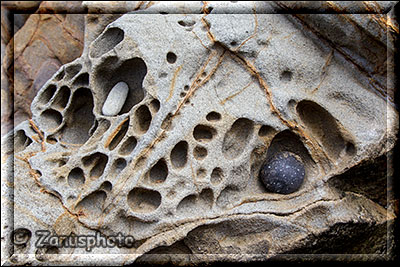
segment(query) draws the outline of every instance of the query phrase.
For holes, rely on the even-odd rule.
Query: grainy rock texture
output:
[[[60,2],[43,1],[39,7],[37,2],[24,4],[23,3],[10,3],[2,4],[2,10],[10,10],[16,12],[24,12],[29,13],[33,7],[37,8],[36,13],[26,16],[26,21],[20,29],[17,27],[14,28],[15,34],[7,39],[5,43],[7,46],[2,64],[2,111],[2,132],[7,132],[14,126],[31,117],[30,105],[34,97],[46,81],[59,69],[61,65],[71,62],[81,55],[83,49],[84,29],[84,14],[56,14],[68,10],[72,12],[78,12],[82,2],[72,2],[68,4]],[[21,14],[14,14],[14,23],[18,23],[15,20],[21,16]]]
[[[387,259],[392,257],[391,226],[395,217],[391,200],[385,197],[387,186],[386,174],[371,176],[368,185],[376,191],[361,190],[365,182],[359,175],[365,167],[371,171],[393,147],[396,140],[398,114],[391,99],[390,63],[394,48],[371,35],[362,14],[319,15],[271,14],[292,8],[284,3],[240,3],[217,2],[211,3],[183,3],[177,14],[170,14],[164,3],[148,4],[144,10],[123,15],[108,25],[97,38],[89,36],[81,57],[61,67],[41,88],[31,105],[32,119],[23,122],[3,138],[2,175],[2,201],[7,208],[2,210],[2,258],[9,264],[111,263],[126,264],[137,262],[170,262],[181,264],[221,261],[243,261],[296,258],[301,253],[315,258],[337,254],[344,259]],[[263,164],[283,152],[292,154],[304,167],[304,180],[299,187],[284,194],[267,191],[259,176]],[[97,234],[111,238],[120,235],[132,237],[133,245],[65,246],[69,236]],[[121,108],[107,115],[102,111],[110,96],[112,88],[119,82],[125,82],[129,90]],[[51,244],[37,248],[38,230],[49,230],[53,236],[62,236],[63,245]],[[373,15],[367,22],[393,25],[380,29],[382,34],[396,34],[397,26],[390,24],[390,15],[382,15],[386,20],[375,21]],[[327,30],[326,25],[332,25],[334,30]],[[388,11],[394,3],[386,3]]]

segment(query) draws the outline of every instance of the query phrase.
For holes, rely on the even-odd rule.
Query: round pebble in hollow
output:
[[[129,90],[129,89],[128,85],[124,82],[118,82],[110,91],[103,105],[102,110],[103,115],[108,116],[114,116],[118,114],[121,110],[126,100]]]
[[[305,174],[305,170],[304,165],[298,156],[293,153],[284,151],[286,152],[280,152],[275,155],[262,165],[259,176],[268,191],[275,193],[285,194],[289,194],[294,192],[298,190],[302,184],[304,179]]]

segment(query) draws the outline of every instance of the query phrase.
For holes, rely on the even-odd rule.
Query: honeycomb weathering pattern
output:
[[[126,263],[145,258],[163,247],[184,243],[187,250],[201,261],[201,255],[238,261],[244,254],[249,259],[267,257],[293,250],[337,224],[346,223],[384,225],[393,218],[393,214],[364,195],[343,191],[331,185],[330,180],[363,161],[380,156],[392,148],[397,114],[393,107],[357,77],[365,75],[358,70],[344,65],[345,59],[338,51],[319,45],[289,18],[281,14],[126,14],[109,25],[88,47],[80,58],[62,67],[41,89],[32,104],[33,119],[15,128],[15,205],[24,209],[15,209],[14,227],[32,231],[47,228],[58,234],[101,232],[106,235],[132,235],[136,241],[133,248],[94,248],[93,253],[124,254],[120,259],[103,257],[94,261]],[[266,192],[258,176],[262,163],[281,151],[288,151],[300,157],[305,166],[305,179],[299,190],[287,195]],[[120,112],[114,116],[103,116],[102,109],[110,91],[117,82],[125,82],[130,90]],[[25,184],[16,180],[33,179],[54,209],[47,219],[39,209],[40,195],[27,201]],[[84,250],[59,248],[58,255],[68,261],[80,258],[74,254],[85,254]],[[22,218],[28,214],[37,219],[30,225]],[[32,244],[25,249],[38,255]]]

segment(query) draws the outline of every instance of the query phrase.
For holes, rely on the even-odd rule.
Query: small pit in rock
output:
[[[146,105],[142,105],[136,110],[135,115],[137,123],[137,125],[136,129],[139,133],[143,134],[146,133],[149,128],[151,123],[152,117],[151,113],[149,109]]]
[[[32,140],[28,137],[26,135],[24,131],[22,130],[20,130],[16,132],[14,136],[14,152],[16,153],[22,151],[32,143]]]
[[[148,189],[142,188],[133,188],[129,193],[127,199],[128,204],[132,211],[139,213],[147,213],[151,212],[155,210],[160,206],[161,202],[161,194],[156,191]]]
[[[78,86],[76,87],[83,86],[88,86],[89,84],[89,74],[87,73],[83,73],[81,74],[74,80],[73,85],[74,86]]]
[[[153,112],[155,112],[155,113],[159,111],[160,107],[160,101],[157,99],[153,99],[150,103],[150,107]]]
[[[166,58],[168,63],[173,64],[176,62],[177,58],[177,56],[172,52],[168,52]]]
[[[206,125],[198,125],[194,128],[193,135],[193,136],[197,141],[202,142],[207,142],[211,141],[216,134],[217,132],[214,128]]]
[[[291,71],[285,70],[287,71],[283,71],[280,76],[280,79],[285,82],[288,82],[292,80],[292,77],[293,75]]]
[[[121,146],[119,150],[119,153],[122,155],[128,155],[133,151],[136,146],[137,142],[137,139],[133,136],[129,136]]]
[[[105,147],[107,147],[107,144],[110,150],[114,150],[119,144],[126,134],[127,130],[128,132],[129,122],[129,116],[121,125],[116,128],[109,138],[109,141],[111,137],[112,138],[111,141],[107,142],[106,143]]]
[[[85,181],[85,179],[83,171],[78,167],[73,169],[72,169],[68,176],[68,182],[69,186],[74,187],[72,188],[77,188],[83,185]]]
[[[71,90],[66,86],[62,86],[57,93],[57,95],[56,95],[52,105],[53,107],[59,110],[63,110],[67,105],[68,104],[71,92]]]
[[[165,160],[164,159],[160,159],[150,170],[149,175],[150,181],[154,183],[161,183],[165,181],[168,175],[168,168]]]
[[[260,137],[264,137],[272,135],[275,131],[274,128],[271,127],[267,125],[262,125],[264,126],[261,126],[258,132],[258,134]]]
[[[188,145],[189,144],[185,141],[182,141],[175,145],[176,146],[172,149],[170,157],[171,161],[173,167],[177,168],[181,168],[185,166],[187,161]]]
[[[213,112],[215,111],[208,113],[206,117],[207,120],[211,122],[215,122],[220,120],[221,118],[221,114],[217,112]]]
[[[201,146],[196,146],[193,151],[193,153],[194,157],[198,160],[203,160],[207,155],[208,154],[207,149]]]
[[[254,128],[254,124],[251,120],[244,118],[238,118],[232,125],[225,135],[222,146],[222,152],[226,158],[231,159],[238,157],[242,154],[252,135]]]
[[[210,180],[211,184],[215,186],[221,183],[223,178],[223,170],[221,168],[217,167],[215,168],[214,168],[211,174]]]
[[[75,144],[82,144],[86,142],[89,138],[89,131],[93,126],[95,119],[93,112],[93,96],[91,91],[87,88],[79,88],[73,93],[71,103],[67,108],[67,112],[65,118],[66,122],[62,130],[62,134],[61,139],[63,142]]]
[[[72,64],[74,65],[70,65],[65,68],[66,75],[65,79],[69,80],[75,77],[79,72],[82,68],[82,65],[80,64]]]
[[[85,167],[91,167],[91,169],[90,174],[91,178],[96,179],[100,177],[103,173],[108,161],[108,156],[99,152],[97,152],[91,155],[87,156],[85,156],[82,160],[82,161]]]
[[[38,101],[39,101],[40,104],[47,104],[51,99],[54,95],[56,91],[57,87],[55,85],[51,84],[41,93],[41,94]]]
[[[40,126],[46,131],[51,131],[56,129],[62,122],[62,116],[58,111],[51,109],[47,109],[49,110],[45,110],[41,115],[40,120],[41,124]]]

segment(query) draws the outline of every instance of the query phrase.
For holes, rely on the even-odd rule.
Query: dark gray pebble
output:
[[[285,194],[289,194],[294,192],[298,190],[302,184],[305,176],[305,170],[304,165],[298,157],[294,153],[283,151],[285,152],[280,152],[275,155],[262,165],[259,176],[268,191],[275,193]]]

